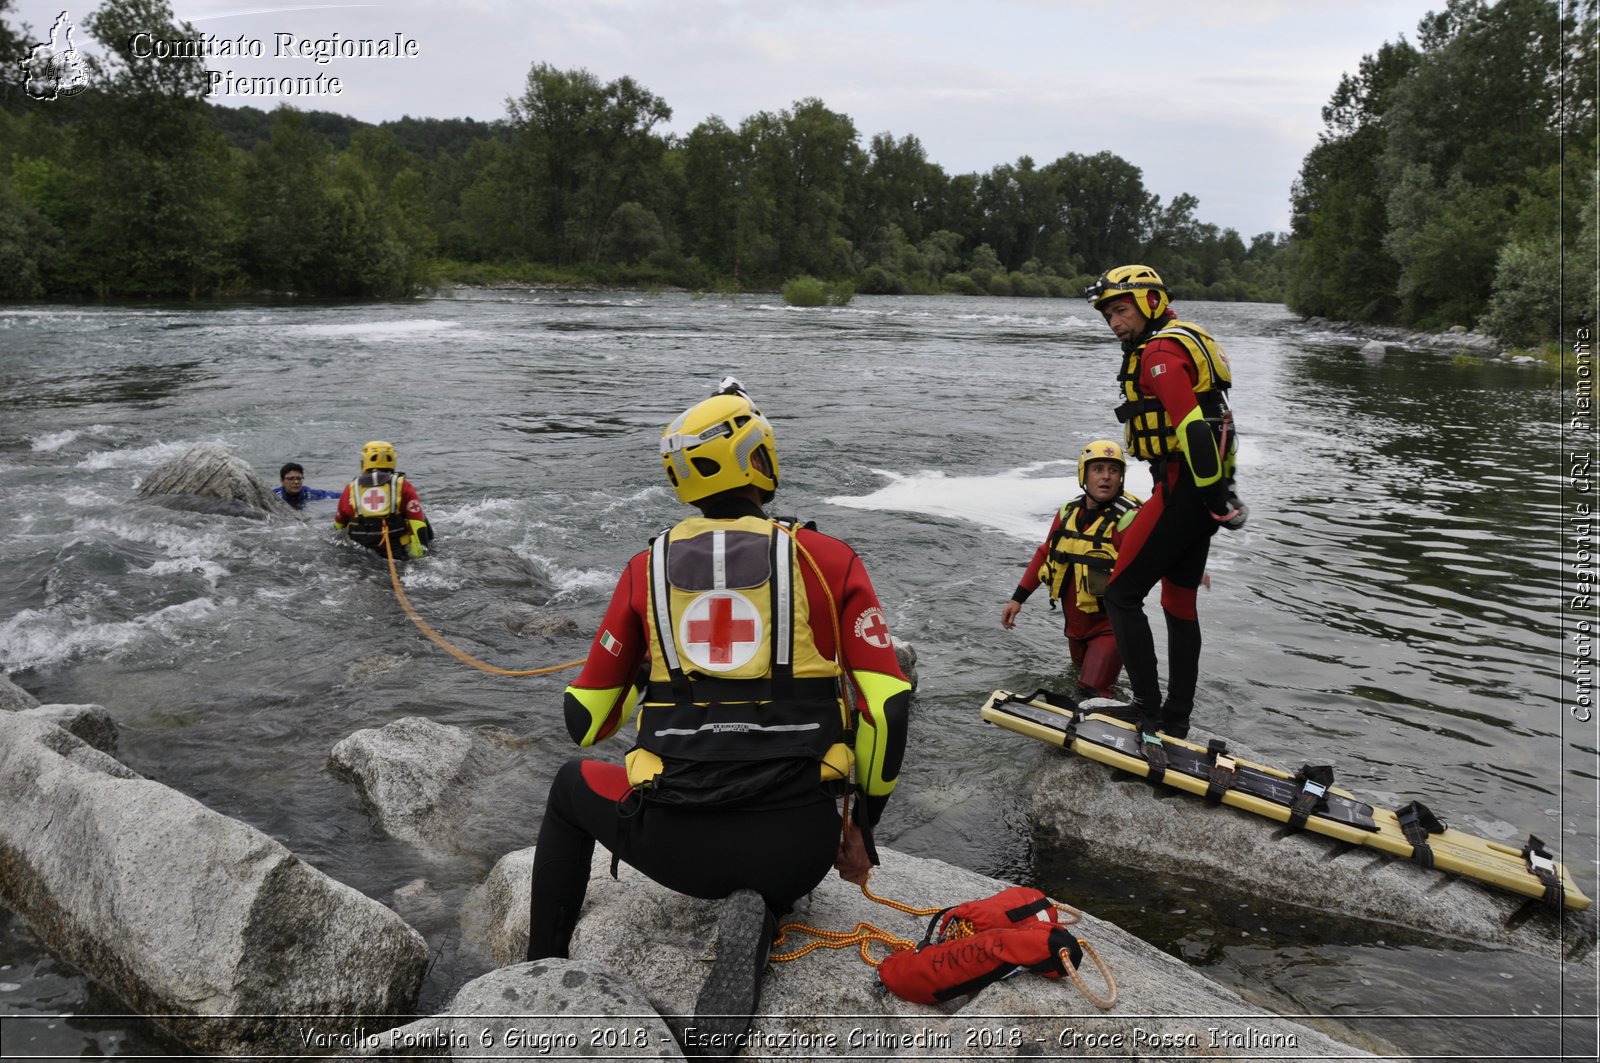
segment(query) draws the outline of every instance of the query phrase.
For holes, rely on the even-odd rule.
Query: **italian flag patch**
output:
[[[599,645],[614,656],[620,655],[621,643],[607,630],[603,630],[598,639]]]

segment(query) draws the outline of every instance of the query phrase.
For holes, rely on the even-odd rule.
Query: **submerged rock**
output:
[[[263,518],[267,514],[300,517],[295,510],[273,494],[270,486],[245,462],[221,443],[196,444],[151,472],[138,485],[136,497],[179,509]]]
[[[1117,1054],[1143,1058],[1231,1055],[1236,1044],[1282,1051],[1257,1058],[1365,1058],[1369,1053],[1295,1020],[1264,1014],[1239,996],[1116,926],[1084,913],[1075,932],[1092,945],[1116,982],[1116,1003],[1102,1011],[1072,981],[1022,974],[936,1008],[909,1003],[880,989],[875,971],[862,961],[856,947],[820,948],[791,960],[770,962],[744,1055],[754,1057],[839,1058],[858,1056],[1008,1057]],[[622,864],[618,879],[611,878],[609,853],[597,846],[584,909],[572,941],[572,960],[604,967],[633,982],[680,1040],[693,1025],[694,1002],[710,968],[720,904],[678,895]],[[525,954],[529,913],[529,874],[533,849],[507,854],[463,909],[463,934],[502,963],[519,963]],[[921,909],[937,909],[994,894],[1009,884],[934,860],[922,859],[879,848],[884,864],[873,873],[873,893]],[[863,921],[907,942],[919,939],[929,919],[872,902],[863,891],[831,874],[784,921],[847,932]],[[1109,996],[1102,973],[1086,960],[1083,981],[1096,996]],[[814,939],[793,930],[772,949],[777,956]],[[560,997],[542,1004],[548,1014],[582,1010],[571,998],[563,1008]],[[890,950],[881,944],[872,950],[879,959]],[[612,1027],[634,1026],[632,1018]]]
[[[337,1039],[414,1009],[429,954],[425,941],[392,911],[306,864],[276,841],[130,769],[52,724],[23,713],[0,713],[0,899],[24,917],[49,948],[201,1054],[297,1055],[307,1049],[307,1035]]]

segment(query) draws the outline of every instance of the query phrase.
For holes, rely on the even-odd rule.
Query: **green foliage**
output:
[[[825,282],[809,275],[804,275],[787,280],[782,287],[782,295],[786,304],[798,307],[816,307],[825,305],[840,306],[847,305],[853,298],[856,290],[850,281],[835,281]]]
[[[626,76],[605,83],[588,72],[535,63],[502,121],[410,119],[373,125],[328,112],[214,107],[204,98],[204,64],[137,56],[127,46],[134,28],[176,38],[193,35],[163,0],[108,0],[84,23],[104,46],[89,93],[16,115],[0,108],[0,264],[11,267],[4,295],[199,295],[248,291],[392,298],[438,282],[621,284],[726,292],[776,288],[787,279],[826,277],[821,304],[844,305],[855,293],[952,293],[1079,297],[1080,284],[1065,279],[1127,261],[1151,259],[1185,291],[1271,297],[1281,289],[1288,256],[1274,233],[1246,247],[1236,234],[1201,223],[1193,196],[1164,205],[1144,189],[1139,169],[1107,152],[1037,164],[1028,156],[981,173],[949,175],[929,161],[918,137],[877,133],[864,144],[851,118],[812,98],[731,124],[712,116],[680,138],[657,131],[673,114],[666,103]]]
[[[11,180],[0,174],[0,298],[15,299],[37,298],[46,292],[46,280],[60,256],[61,236],[58,229],[15,188]]]
[[[987,293],[969,273],[953,272],[945,275],[942,282],[942,289],[950,294],[973,295],[982,295]]]
[[[636,264],[642,259],[663,249],[666,245],[663,229],[655,214],[637,202],[629,201],[618,206],[609,219],[604,240],[605,257],[609,261]]]
[[[645,199],[640,190],[665,149],[664,142],[650,131],[657,124],[671,119],[671,107],[626,76],[603,84],[586,70],[562,71],[542,62],[530,69],[523,94],[508,103],[515,167],[540,192],[528,229],[532,253],[561,265],[600,259],[604,227],[619,206],[630,199]]]
[[[1557,344],[1566,336],[1562,320],[1580,319],[1600,303],[1594,247],[1598,238],[1595,203],[1592,199],[1587,207],[1583,226],[1576,238],[1561,242],[1555,234],[1533,236],[1505,244],[1500,251],[1494,275],[1493,293],[1480,327],[1504,343],[1527,346]]]
[[[1286,302],[1299,313],[1431,327],[1479,323],[1504,339],[1536,340],[1569,327],[1593,302],[1565,299],[1558,283],[1561,233],[1575,234],[1582,222],[1577,210],[1593,196],[1562,196],[1563,183],[1593,188],[1595,74],[1582,64],[1594,56],[1595,4],[1561,6],[1553,0],[1450,0],[1418,25],[1419,49],[1402,40],[1363,58],[1357,74],[1344,76],[1323,114],[1327,129],[1305,161],[1294,190],[1294,222]]]
[[[787,305],[799,307],[816,307],[826,305],[827,295],[823,282],[814,277],[807,275],[790,279],[782,285],[782,296]]]

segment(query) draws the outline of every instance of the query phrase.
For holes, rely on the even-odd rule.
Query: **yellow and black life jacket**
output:
[[[398,555],[411,534],[405,514],[403,497],[404,475],[384,469],[372,469],[361,473],[351,486],[351,496],[354,515],[347,528],[351,539],[374,550],[382,551],[383,527],[387,525],[391,545]]]
[[[1170,319],[1126,355],[1118,379],[1125,400],[1115,411],[1118,421],[1124,424],[1126,446],[1129,453],[1144,460],[1160,461],[1180,453],[1180,445],[1171,418],[1158,399],[1140,394],[1138,387],[1142,352],[1149,343],[1158,338],[1173,340],[1184,347],[1196,367],[1198,375],[1193,387],[1202,413],[1219,438],[1228,407],[1226,392],[1231,386],[1231,371],[1224,351],[1205,330],[1190,323]]]
[[[713,763],[809,760],[821,763],[821,783],[847,785],[853,774],[849,711],[842,699],[839,665],[819,653],[811,632],[811,611],[793,533],[798,524],[750,516],[729,520],[687,518],[652,541],[647,568],[650,677],[639,706],[637,747],[626,756],[630,782],[636,787],[656,782],[665,762]]]
[[[1052,603],[1062,599],[1070,583],[1077,606],[1082,612],[1091,613],[1101,610],[1101,599],[1117,557],[1112,540],[1117,526],[1125,514],[1141,506],[1143,500],[1125,492],[1097,510],[1089,511],[1084,505],[1087,496],[1081,496],[1066,503],[1061,507],[1059,524],[1039,573],[1042,585],[1047,586]]]

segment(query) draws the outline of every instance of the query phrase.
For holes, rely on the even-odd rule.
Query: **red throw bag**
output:
[[[1031,918],[1027,921],[999,926],[890,954],[877,968],[883,986],[907,1001],[929,1005],[977,992],[989,984],[1029,969],[1055,978],[1067,973],[1058,953],[1065,949],[1075,969],[1083,958],[1079,943],[1068,929],[1055,923]]]
[[[923,940],[923,945],[979,931],[1004,928],[1029,921],[1036,921],[1053,925],[1062,925],[1059,910],[1040,890],[1015,885],[982,900],[970,901],[941,911],[933,917]]]

